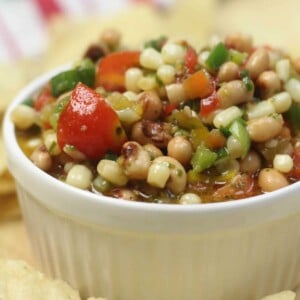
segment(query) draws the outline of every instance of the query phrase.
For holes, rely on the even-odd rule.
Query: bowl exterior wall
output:
[[[224,300],[235,299],[252,300],[285,289],[294,289],[300,280],[300,213],[296,213],[287,218],[247,228],[227,230],[206,234],[185,235],[181,233],[173,236],[125,231],[93,225],[71,218],[47,208],[18,183],[17,187],[20,203],[35,254],[42,268],[47,274],[64,279],[74,287],[78,288],[83,296],[103,296],[110,300],[151,300],[155,299],[166,300]]]

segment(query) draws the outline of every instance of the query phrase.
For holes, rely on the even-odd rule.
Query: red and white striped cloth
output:
[[[23,57],[32,57],[41,54],[46,48],[48,36],[47,33],[47,24],[53,15],[66,15],[74,17],[81,17],[87,15],[108,15],[136,2],[149,2],[159,5],[169,5],[173,0],[0,0],[0,63],[10,62],[15,61]]]

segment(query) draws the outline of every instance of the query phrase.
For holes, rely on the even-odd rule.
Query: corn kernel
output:
[[[284,173],[287,173],[291,171],[293,167],[293,160],[290,155],[284,154],[276,154],[273,161],[273,167],[277,170]]]
[[[175,64],[179,62],[183,61],[185,55],[185,51],[183,47],[180,45],[173,43],[166,43],[162,48],[161,53],[164,63],[169,64]]]
[[[172,83],[175,79],[175,70],[173,66],[169,65],[163,65],[159,67],[157,71],[157,75],[159,78],[164,84],[168,84]]]
[[[182,83],[172,83],[174,84],[170,84],[165,87],[167,96],[168,99],[171,104],[175,104],[176,105],[187,100],[187,97],[184,89]]]
[[[100,161],[97,166],[97,170],[98,174],[108,181],[115,185],[119,186],[123,186],[127,184],[128,179],[124,173],[120,165],[115,161],[104,159],[100,160]]]
[[[18,129],[22,129],[24,130],[29,128],[35,123],[36,119],[36,113],[34,109],[33,108],[23,104],[21,104],[14,108],[14,109],[11,114],[11,119],[12,121]]]
[[[156,80],[154,76],[147,76],[140,78],[138,82],[138,86],[141,90],[145,91],[152,90],[156,88],[157,88],[157,84]]]
[[[138,83],[139,79],[143,77],[143,73],[141,69],[137,68],[129,68],[125,73],[125,86],[128,91],[137,92],[139,92],[140,88],[139,90]]]
[[[61,153],[61,150],[58,144],[57,137],[56,133],[55,132],[51,130],[52,131],[45,132],[44,137],[44,143],[48,151],[51,155],[57,155]]]
[[[83,165],[74,165],[69,171],[66,179],[66,183],[81,189],[88,189],[90,186],[92,178],[92,173],[90,169]]]
[[[158,51],[153,48],[147,48],[143,50],[140,56],[140,64],[144,67],[153,70],[157,70],[159,66],[161,66],[163,63],[162,55]]]
[[[287,59],[281,59],[276,63],[275,68],[277,74],[280,79],[281,80],[285,82],[289,79],[290,75],[290,61]]]
[[[153,163],[149,168],[147,178],[147,182],[151,185],[160,188],[164,188],[165,185],[170,176],[170,171],[169,166],[163,163]]]

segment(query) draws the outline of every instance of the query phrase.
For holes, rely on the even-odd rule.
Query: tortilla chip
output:
[[[100,35],[102,31],[108,28],[114,28],[120,31],[122,35],[122,45],[131,48],[140,48],[145,41],[164,35],[174,38],[186,39],[197,45],[201,46],[211,34],[213,30],[213,24],[216,0],[203,0],[195,5],[194,0],[178,0],[170,9],[159,13],[155,8],[145,4],[133,5],[119,13],[100,18],[91,18],[78,20],[62,18],[58,18],[54,20],[50,28],[50,37],[49,50],[46,54],[44,60],[44,70],[49,70],[56,66],[77,60],[79,59],[90,44],[99,40]]]
[[[295,300],[296,298],[296,293],[292,291],[288,290],[287,291],[283,291],[272,295],[267,296],[261,299],[262,300]]]
[[[25,263],[26,262],[11,260],[0,260],[0,299],[11,300],[41,300],[39,299],[48,300],[80,300],[79,293],[68,285],[68,284],[60,280],[51,280]]]

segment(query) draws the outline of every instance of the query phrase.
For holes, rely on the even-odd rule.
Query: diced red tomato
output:
[[[300,180],[300,147],[296,147],[294,150],[293,157],[293,167],[292,171],[288,174],[288,177],[295,179]]]
[[[188,74],[191,74],[195,72],[198,62],[198,57],[196,52],[194,48],[190,46],[188,46],[187,49],[184,62],[184,66]]]
[[[183,86],[187,97],[191,99],[202,98],[208,97],[213,92],[214,88],[212,81],[208,73],[202,70],[200,70],[193,74],[183,81]]]
[[[104,87],[108,91],[121,91],[121,92],[125,90],[125,74],[126,70],[130,68],[139,66],[139,62],[140,52],[138,51],[124,51],[122,52],[115,52],[108,55],[99,61],[96,74],[96,86],[100,86]]]
[[[173,111],[174,110],[178,107],[178,105],[172,104],[167,104],[164,106],[163,113],[163,114],[165,117],[171,114]]]
[[[103,157],[103,155],[109,151],[119,153],[121,147],[126,140],[126,135],[121,125],[116,113],[105,101],[103,97],[82,83],[79,83],[73,91],[70,97],[70,101],[60,115],[58,120],[57,135],[59,145],[62,149],[67,145],[71,145],[91,159],[99,159]]]
[[[219,108],[220,104],[219,100],[217,96],[216,92],[213,92],[211,96],[208,97],[201,100],[200,107],[200,115],[204,117],[208,115],[214,111],[218,108]]]
[[[212,197],[213,201],[221,201],[232,200],[241,199],[253,196],[257,194],[256,189],[254,178],[252,176],[245,174],[241,174],[233,178],[232,182],[229,183],[219,188],[213,193]]]
[[[51,94],[51,92],[50,85],[46,85],[42,90],[40,94],[38,96],[34,102],[34,107],[36,111],[41,111],[43,107],[50,103],[52,101],[54,101],[54,99]]]

